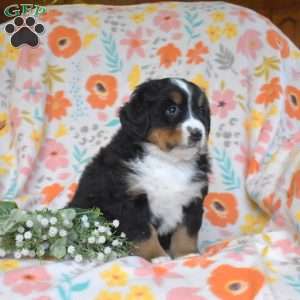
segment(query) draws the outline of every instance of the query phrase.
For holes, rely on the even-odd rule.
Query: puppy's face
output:
[[[210,129],[210,114],[208,102],[204,92],[199,89],[196,85],[185,80],[176,78],[165,78],[167,79],[153,80],[144,83],[137,88],[133,94],[128,104],[123,107],[120,113],[120,117],[123,128],[130,133],[140,137],[142,139],[156,145],[163,151],[169,151],[179,149],[197,148],[206,146],[208,136]]]

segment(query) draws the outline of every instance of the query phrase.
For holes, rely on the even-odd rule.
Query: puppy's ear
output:
[[[205,126],[207,132],[207,136],[208,136],[210,132],[210,128],[211,116],[210,111],[209,102],[205,93],[202,90],[201,95],[199,101],[201,102],[199,103],[201,106],[203,110],[203,116],[204,114],[203,122]]]
[[[145,104],[144,99],[139,98],[139,93],[132,95],[129,103],[122,107],[120,111],[120,121],[123,129],[137,137],[141,138],[145,138],[148,132],[150,125],[150,114],[148,108]]]

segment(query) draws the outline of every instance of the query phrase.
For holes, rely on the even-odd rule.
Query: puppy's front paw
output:
[[[169,256],[161,256],[159,257],[153,258],[151,261],[152,263],[157,264],[168,262],[172,260],[173,259]]]

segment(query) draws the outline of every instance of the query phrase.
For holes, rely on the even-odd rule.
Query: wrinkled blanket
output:
[[[102,265],[93,262],[86,265],[70,262],[4,259],[0,260],[0,299],[23,299],[46,300],[53,299],[144,300],[265,299],[300,299],[300,250],[299,246],[300,194],[300,51],[270,21],[250,10],[221,2],[178,3],[177,2],[117,7],[97,5],[49,6],[45,15],[36,18],[36,23],[44,24],[45,32],[39,35],[39,45],[34,48],[26,46],[15,48],[10,44],[10,37],[1,24],[0,39],[0,200],[16,201],[19,206],[26,209],[34,209],[46,206],[58,208],[63,207],[70,201],[84,167],[101,146],[105,145],[119,126],[118,109],[125,102],[136,85],[149,78],[176,76],[191,80],[207,92],[212,114],[212,130],[209,143],[212,166],[209,193],[205,200],[204,222],[199,234],[199,253],[169,262],[151,264],[137,257],[128,257]]]

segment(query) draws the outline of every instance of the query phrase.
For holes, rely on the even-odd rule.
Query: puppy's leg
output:
[[[170,252],[173,257],[178,257],[197,252],[197,234],[195,235],[191,235],[189,234],[186,226],[184,225],[179,225],[173,234],[171,239]]]
[[[168,255],[162,247],[158,239],[158,235],[155,229],[151,224],[150,227],[150,236],[148,239],[136,242],[134,242],[133,253],[135,255],[140,256],[148,260],[150,260],[153,258],[163,256],[168,256]]]
[[[202,199],[197,198],[188,206],[183,209],[183,213],[184,215],[182,223],[178,226],[172,236],[171,240],[170,251],[172,256],[176,257],[198,252],[197,251],[197,242],[198,232],[201,226],[202,222],[203,208]]]

